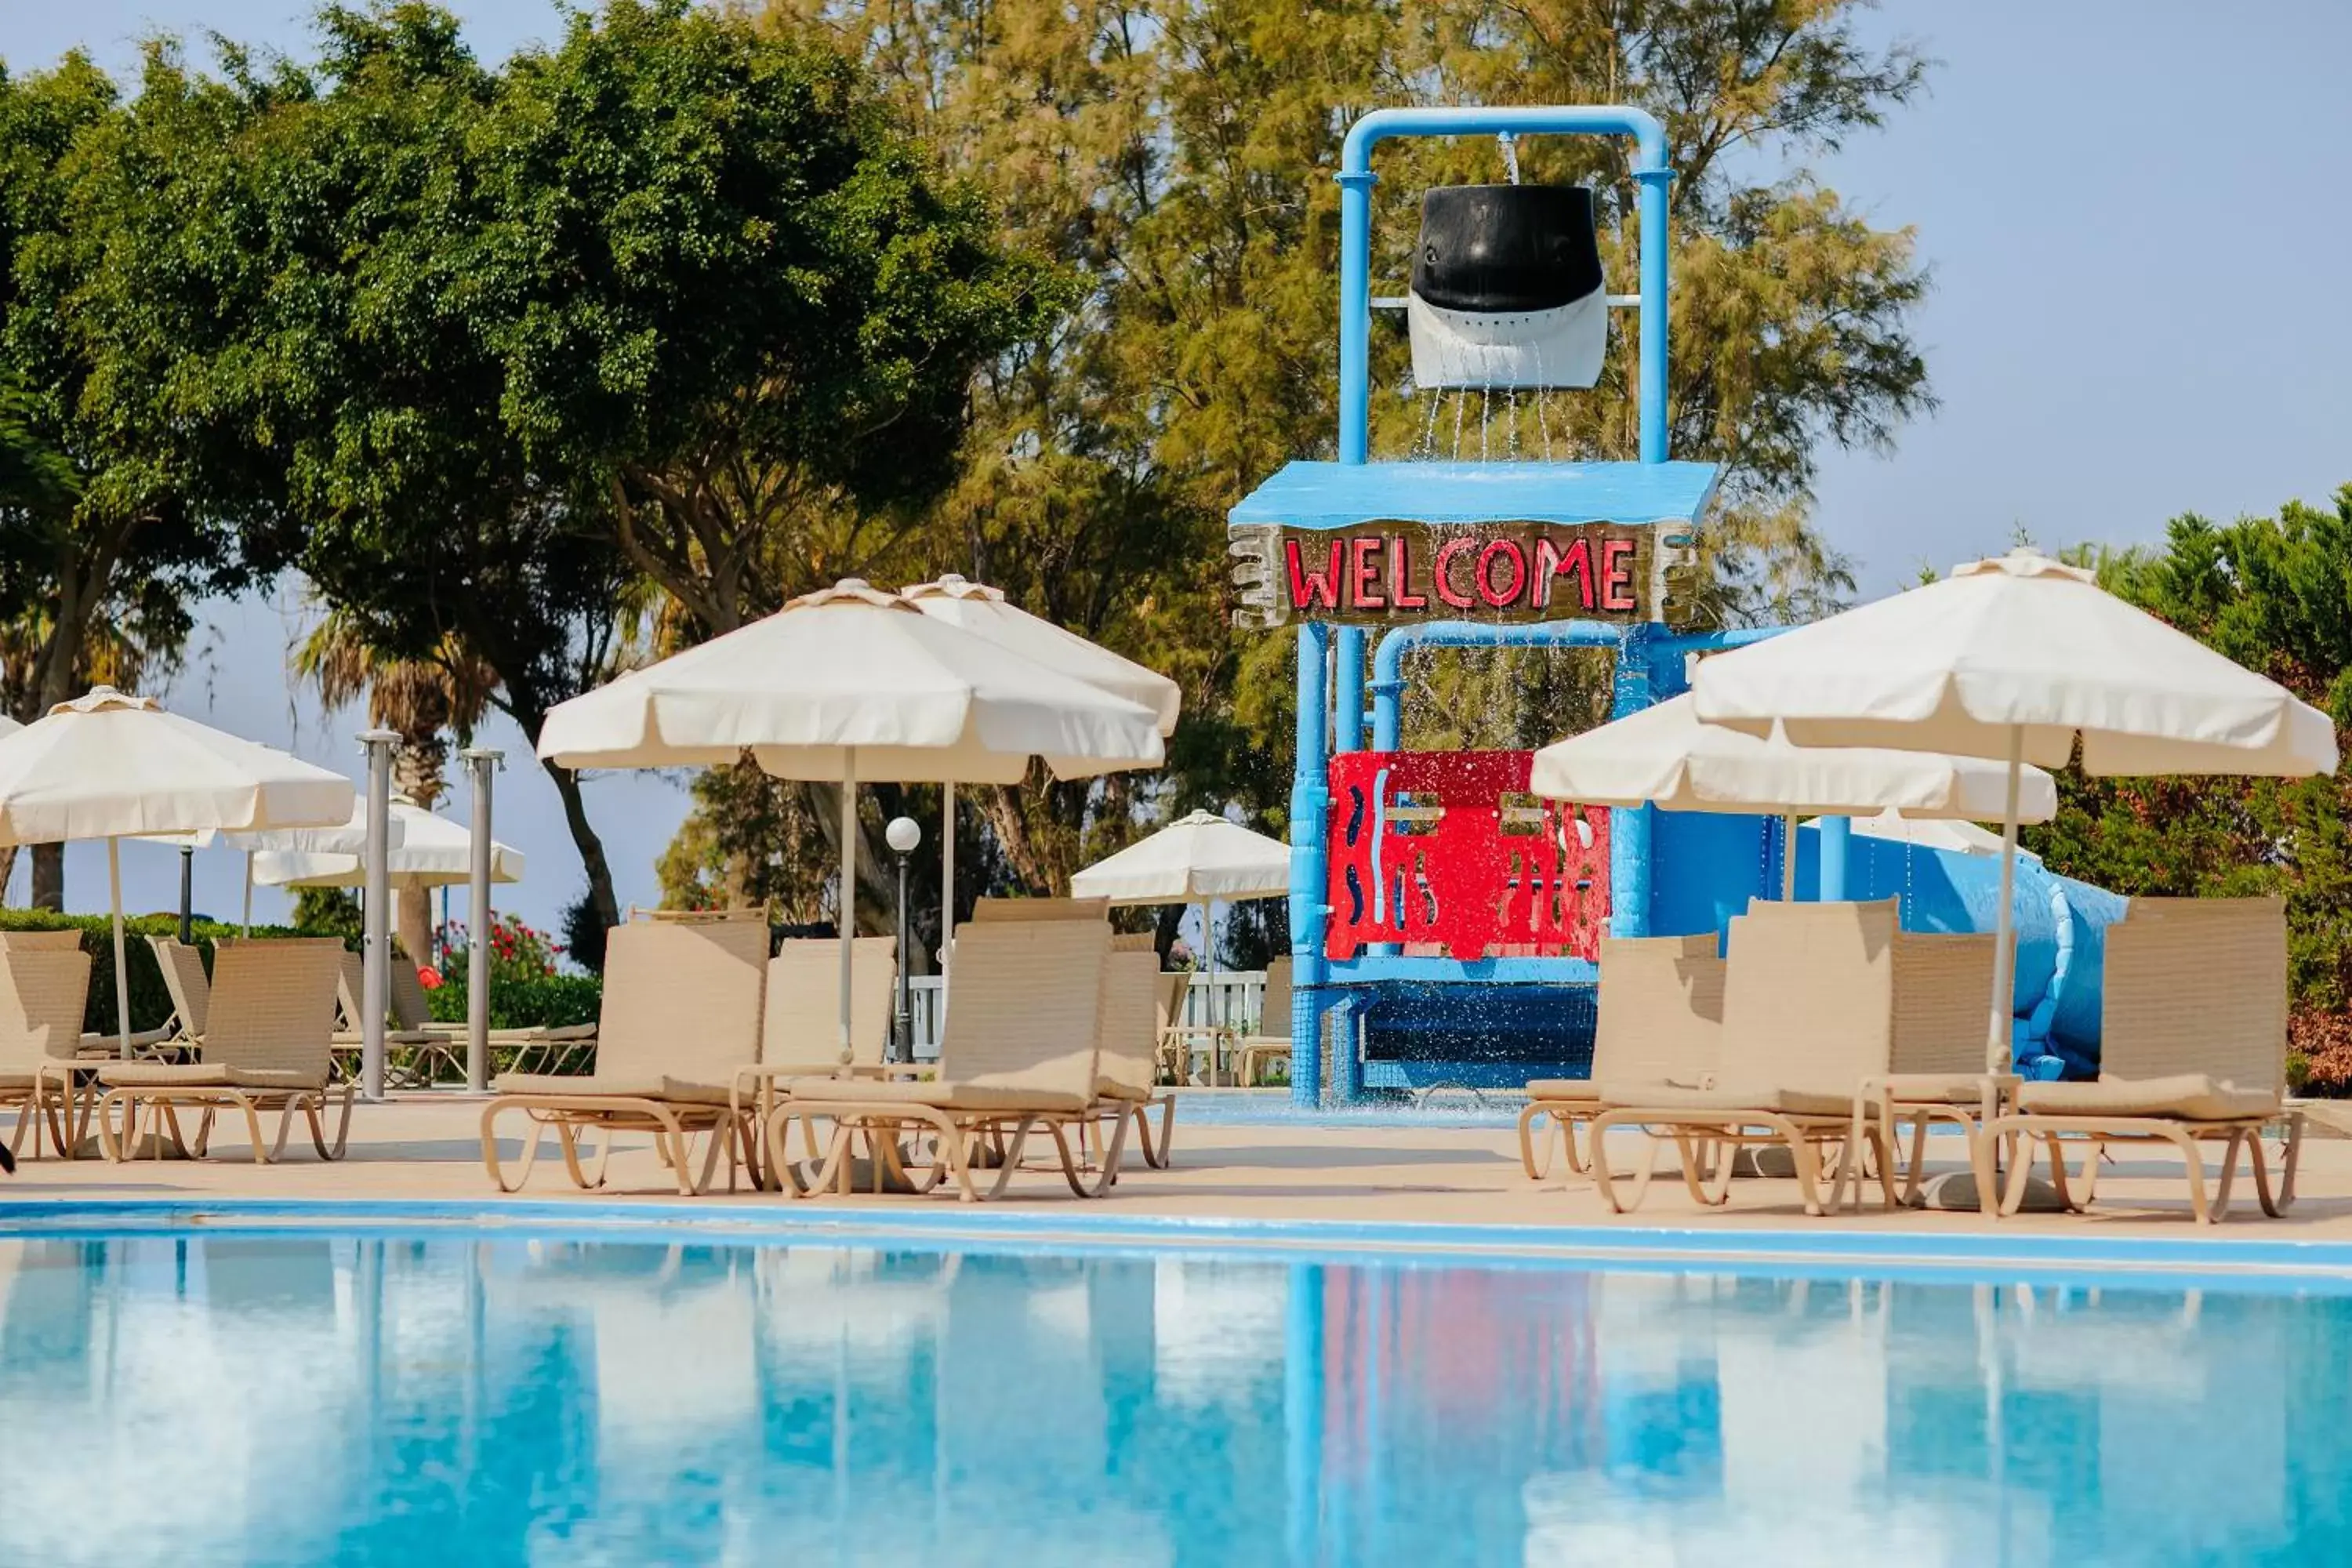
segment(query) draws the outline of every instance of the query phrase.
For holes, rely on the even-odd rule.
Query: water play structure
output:
[[[1844,818],[1826,818],[1789,842],[1774,819],[1579,806],[1528,795],[1531,752],[1402,750],[1405,658],[1416,648],[1588,648],[1612,656],[1611,718],[1680,694],[1696,658],[1771,633],[1690,627],[1684,575],[1720,476],[1714,464],[1674,460],[1667,450],[1668,193],[1672,178],[1661,124],[1634,108],[1558,107],[1379,110],[1356,121],[1342,146],[1338,460],[1290,462],[1231,510],[1228,532],[1244,627],[1292,627],[1297,639],[1297,757],[1291,805],[1292,1079],[1299,1106],[1446,1086],[1510,1086],[1589,1066],[1600,939],[1717,931],[1754,897],[1777,895],[1783,856],[1797,855],[1799,897],[1900,898],[1908,930],[1990,931],[1998,898],[1998,863],[1963,851],[1853,833]],[[1553,458],[1550,440],[1501,460],[1449,457],[1370,461],[1370,334],[1375,309],[1404,310],[1416,389],[1509,397],[1596,384],[1613,310],[1636,313],[1636,461]],[[2100,934],[2123,900],[2024,865],[2016,888],[2018,1057],[2095,1061]],[[1512,182],[1428,191],[1407,295],[1375,300],[1370,274],[1374,148],[1391,138],[1498,137]],[[1633,293],[1610,293],[1598,250],[1593,192],[1517,183],[1516,141],[1543,134],[1629,140],[1638,246]]]

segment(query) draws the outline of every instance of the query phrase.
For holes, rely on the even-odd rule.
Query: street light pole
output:
[[[492,819],[493,774],[502,763],[502,751],[476,747],[460,753],[471,776],[473,796],[469,866],[469,923],[467,1075],[468,1093],[487,1093],[488,1079],[488,1037],[489,939],[491,924],[490,887],[493,871]]]
[[[912,1060],[912,1030],[908,963],[910,951],[907,921],[909,855],[920,843],[920,827],[912,818],[902,816],[894,819],[886,826],[886,842],[898,854],[897,955],[896,1002],[890,1057],[894,1062],[904,1063]]]

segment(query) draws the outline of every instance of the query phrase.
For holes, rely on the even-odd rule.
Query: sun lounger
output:
[[[57,930],[0,931],[0,952],[85,952],[83,933],[78,929],[68,928]],[[86,1058],[107,1058],[120,1059],[120,1040],[115,1033],[78,1030],[78,1055]],[[132,1033],[129,1040],[135,1055],[152,1055],[153,1047],[173,1037],[174,1029],[168,1024],[164,1026]]]
[[[555,1130],[571,1179],[583,1189],[603,1185],[614,1133],[649,1131],[686,1196],[707,1188],[722,1149],[727,1155],[730,1190],[745,1118],[734,1100],[737,1072],[759,1060],[769,937],[763,910],[690,921],[631,921],[609,931],[594,1071],[586,1075],[503,1074],[480,1122],[484,1164],[501,1191],[517,1191],[528,1181],[547,1127]],[[521,1111],[531,1124],[519,1171],[509,1184],[498,1154],[497,1121],[509,1111]],[[593,1170],[583,1169],[579,1157],[579,1137],[591,1129],[605,1134]],[[689,1158],[691,1139],[709,1135],[698,1177]]]
[[[1876,1102],[1878,1119],[1889,1131],[1890,1147],[1899,1152],[1901,1127],[1907,1122],[1912,1131],[1902,1199],[1907,1206],[1918,1206],[1927,1131],[1934,1121],[1950,1121],[1959,1127],[1976,1181],[1980,1212],[1990,1213],[1996,1199],[1990,1148],[1979,1137],[1980,1131],[2013,1104],[2020,1081],[2014,1075],[1986,1070],[1987,1007],[1995,967],[1995,938],[1990,933],[1898,933],[1895,940],[1895,1030],[1890,1074],[1865,1081],[1861,1091]]]
[[[1858,1090],[1864,1079],[1888,1076],[1894,1039],[1896,903],[1759,903],[1731,923],[1720,1062],[1711,1087],[1601,1081],[1588,1135],[1591,1168],[1604,1199],[1618,1213],[1626,1209],[1609,1169],[1606,1135],[1613,1126],[1635,1125],[1675,1139],[1687,1189],[1703,1204],[1718,1206],[1727,1196],[1734,1151],[1782,1144],[1790,1149],[1806,1214],[1820,1215],[1843,1204],[1844,1180],[1823,1199],[1821,1154],[1832,1144],[1845,1148],[1843,1171],[1859,1188],[1864,1143],[1879,1145],[1879,1180],[1889,1205],[1895,1200],[1882,1127]],[[1704,1141],[1721,1152],[1704,1184],[1697,1145]]]
[[[403,1087],[425,1088],[439,1080],[444,1068],[453,1079],[465,1078],[467,1024],[433,1019],[428,997],[414,965],[396,951],[387,967],[388,1020],[383,1038],[389,1075]],[[572,1026],[530,1026],[491,1028],[486,1040],[494,1062],[503,1062],[503,1070],[564,1076],[575,1062],[592,1057],[597,1032],[593,1023]],[[335,1040],[339,1064],[347,1077],[356,1079],[363,1038],[361,1029],[364,977],[362,955],[347,953],[338,994],[343,1025]],[[543,1059],[530,1063],[534,1051]]]
[[[796,1078],[833,1076],[887,1077],[900,1069],[912,1076],[912,1063],[898,1070],[885,1060],[888,1032],[895,1019],[896,939],[880,935],[853,938],[851,1001],[852,1060],[839,1062],[839,942],[832,938],[786,939],[768,963],[758,1060],[737,1068],[730,1090],[732,1109],[753,1127],[762,1125],[774,1105],[778,1085]],[[761,1152],[754,1136],[749,1156],[757,1159]],[[771,1175],[762,1184],[772,1188],[781,1178]]]
[[[1242,1087],[1254,1087],[1265,1061],[1289,1058],[1293,1044],[1288,1031],[1292,1009],[1292,959],[1286,955],[1274,959],[1267,964],[1265,984],[1254,1033],[1236,1041],[1236,1073]]]
[[[272,1163],[282,1154],[295,1112],[301,1111],[321,1158],[339,1159],[345,1148],[355,1087],[342,1085],[341,1122],[331,1145],[322,1122],[331,1096],[330,1056],[341,942],[325,937],[218,942],[200,1061],[190,1063],[110,1062],[98,1070],[105,1092],[98,1109],[100,1137],[110,1159],[126,1159],[141,1146],[140,1111],[148,1110],[156,1148],[167,1131],[174,1145],[183,1145],[176,1113],[184,1106],[205,1112],[192,1152],[204,1156],[216,1113],[232,1108],[243,1113],[257,1163]],[[272,1110],[280,1113],[276,1142],[265,1145],[259,1114]],[[114,1125],[118,1107],[122,1122],[120,1136]]]
[[[202,1037],[207,1023],[211,984],[201,949],[193,943],[182,943],[174,938],[158,936],[147,938],[174,1010],[165,1025],[171,1039],[194,1041]]]
[[[2258,900],[2134,900],[2126,918],[2106,930],[2099,1078],[2094,1082],[2027,1083],[2018,1089],[2018,1109],[1991,1124],[1990,1139],[2025,1141],[2026,1154],[2013,1162],[2000,1212],[2013,1214],[2022,1202],[2034,1142],[2041,1144],[2061,1200],[2078,1209],[2092,1202],[2101,1150],[2109,1142],[2168,1143],[2182,1155],[2194,1221],[2213,1224],[2225,1217],[2241,1151],[2248,1153],[2260,1206],[2275,1218],[2292,1204],[2304,1118],[2284,1106],[2288,957],[2283,903]],[[2279,1183],[2273,1190],[2260,1135],[2274,1126],[2285,1138]],[[2202,1145],[2221,1145],[2221,1181],[2209,1202]],[[2063,1147],[2076,1140],[2086,1154],[2079,1179],[2066,1172]]]
[[[1596,1030],[1591,1073],[1584,1079],[1537,1079],[1527,1084],[1528,1102],[1517,1121],[1522,1165],[1531,1181],[1545,1178],[1554,1141],[1569,1171],[1582,1173],[1588,1166],[1576,1146],[1575,1128],[1600,1113],[1599,1087],[1603,1079],[1624,1084],[1658,1083],[1690,1089],[1706,1088],[1718,1063],[1724,1011],[1726,967],[1715,934],[1631,939],[1604,938],[1601,945]],[[1549,1123],[1538,1138],[1536,1125]]]
[[[847,1190],[853,1154],[861,1142],[872,1151],[877,1176],[906,1173],[897,1142],[903,1134],[935,1135],[938,1149],[919,1190],[950,1184],[966,1202],[1002,1194],[1031,1132],[1043,1131],[1054,1141],[1068,1186],[1081,1196],[1103,1196],[1116,1178],[1128,1118],[1116,1121],[1097,1171],[1090,1180],[1073,1157],[1066,1133],[1099,1117],[1097,1034],[1109,931],[1101,920],[974,921],[957,932],[952,998],[944,1022],[939,1079],[893,1082],[822,1078],[795,1079],[768,1121],[766,1134],[771,1166],[787,1174],[792,1191]],[[832,1123],[829,1151],[814,1182],[803,1184],[784,1157],[792,1122],[814,1119]],[[973,1173],[992,1165],[995,1179],[984,1191]]]
[[[70,946],[0,947],[0,1107],[14,1106],[19,1110],[16,1127],[8,1147],[12,1156],[21,1153],[27,1130],[33,1132],[33,1154],[40,1152],[42,1127],[61,1157],[73,1157],[87,1129],[89,1100],[81,1081],[89,1069],[76,1064],[92,961],[76,943]]]

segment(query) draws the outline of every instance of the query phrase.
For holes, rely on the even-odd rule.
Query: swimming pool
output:
[[[1830,1278],[1684,1269],[1082,1250],[961,1251],[928,1243],[649,1242],[442,1228],[341,1233],[300,1228],[0,1237],[0,1422],[10,1503],[0,1510],[0,1559],[232,1563],[843,1562],[1757,1563],[1859,1560],[2003,1563],[2345,1561],[2352,1552],[2352,1298],[2324,1281],[2253,1281],[2249,1290]]]

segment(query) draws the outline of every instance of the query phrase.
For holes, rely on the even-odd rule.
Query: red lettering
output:
[[[1292,605],[1299,611],[1311,611],[1318,607],[1334,611],[1338,606],[1342,563],[1342,543],[1336,537],[1329,544],[1328,561],[1320,576],[1311,574],[1304,569],[1301,544],[1296,539],[1285,541]]]
[[[1418,610],[1427,607],[1428,598],[1412,590],[1409,537],[1399,534],[1389,542],[1390,575],[1389,604],[1395,610]]]
[[[1378,558],[1383,542],[1378,535],[1356,537],[1349,541],[1350,594],[1353,607],[1360,609],[1384,609],[1388,605],[1381,592],[1381,565]]]
[[[1595,605],[1594,581],[1588,542],[1582,536],[1573,540],[1564,552],[1550,536],[1540,537],[1536,545],[1534,602],[1538,608],[1548,607],[1553,577],[1573,570],[1580,578],[1580,605],[1591,611]]]
[[[1477,563],[1476,580],[1481,597],[1489,607],[1506,607],[1517,598],[1526,584],[1527,562],[1522,549],[1515,541],[1506,539],[1491,542],[1482,550]],[[1508,563],[1509,570],[1508,586],[1498,590],[1494,584],[1493,563],[1499,558]]]
[[[1433,585],[1438,595],[1445,604],[1457,608],[1471,608],[1476,602],[1471,595],[1455,591],[1452,582],[1451,566],[1454,557],[1476,547],[1475,540],[1456,538],[1449,541],[1440,548],[1434,561]]]
[[[1602,548],[1602,594],[1601,607],[1607,611],[1629,613],[1636,609],[1636,599],[1633,584],[1633,558],[1635,548],[1634,542],[1625,539],[1612,539],[1604,542]]]

